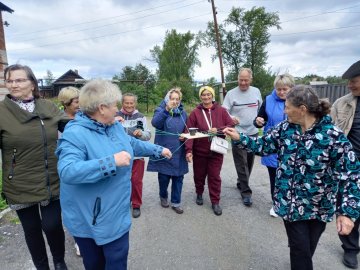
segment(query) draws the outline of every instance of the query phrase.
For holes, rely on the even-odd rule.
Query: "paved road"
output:
[[[223,215],[218,217],[213,214],[207,190],[204,195],[204,206],[195,205],[195,194],[192,179],[192,171],[185,177],[182,197],[184,210],[184,214],[178,215],[171,209],[165,209],[160,206],[158,196],[158,187],[155,173],[145,173],[144,184],[142,214],[140,218],[134,220],[130,235],[129,269],[195,269],[199,270],[224,269],[238,269],[242,270],[251,269],[289,269],[289,251],[287,245],[287,240],[281,219],[269,217],[270,200],[268,179],[266,169],[261,165],[258,158],[251,179],[251,184],[253,191],[254,205],[249,208],[242,205],[239,192],[235,187],[236,177],[230,152],[225,159],[222,174],[223,183],[222,188],[221,204],[223,208]],[[21,226],[13,223],[14,214],[10,212],[0,222],[0,269],[12,270],[25,269],[34,269],[24,241]],[[330,223],[321,239],[314,257],[315,269],[334,270],[345,269],[341,262],[342,251],[336,233],[334,223]],[[67,234],[66,245],[66,260],[70,269],[83,269],[81,258],[76,257],[73,246],[73,240]]]

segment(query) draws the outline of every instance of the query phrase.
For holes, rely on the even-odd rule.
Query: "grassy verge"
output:
[[[5,201],[6,200],[2,200],[4,199],[0,197],[0,211],[6,208],[7,208],[7,205]],[[2,173],[0,169],[0,192],[2,189]]]

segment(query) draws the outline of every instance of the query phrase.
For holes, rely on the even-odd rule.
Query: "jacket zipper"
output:
[[[12,180],[14,175],[14,171],[16,164],[16,155],[17,149],[15,148],[13,148],[13,152],[12,157],[10,171],[8,177],[9,180]]]
[[[42,137],[43,137],[44,155],[45,174],[46,178],[46,186],[49,196],[49,200],[50,200],[52,196],[51,192],[49,175],[48,168],[48,146],[47,141],[46,132],[43,120],[41,119],[40,118]]]
[[[92,225],[96,225],[97,218],[101,210],[101,198],[99,197],[97,197],[94,204],[93,213],[93,218]]]

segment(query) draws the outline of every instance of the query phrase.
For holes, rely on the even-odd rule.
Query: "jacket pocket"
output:
[[[101,209],[101,198],[99,197],[97,197],[94,204],[93,211],[93,218],[92,225],[96,225],[97,218],[100,213]]]
[[[14,176],[14,172],[16,164],[16,155],[17,149],[15,148],[13,148],[13,151],[11,161],[10,168],[8,176],[9,181],[10,180],[12,180]]]

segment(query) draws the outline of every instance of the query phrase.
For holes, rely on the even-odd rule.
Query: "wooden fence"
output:
[[[329,84],[327,85],[313,85],[312,88],[316,90],[320,98],[328,98],[331,103],[333,104],[335,100],[349,93],[349,91],[346,84]]]

